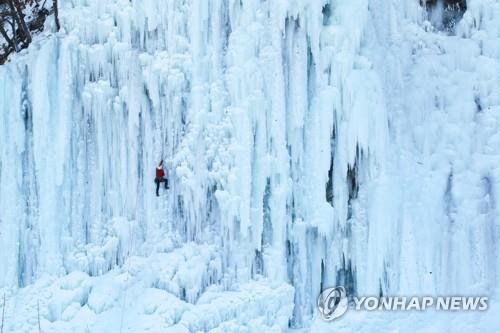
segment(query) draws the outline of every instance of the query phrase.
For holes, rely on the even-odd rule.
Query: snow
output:
[[[196,295],[209,284],[204,280],[217,279],[217,272],[213,272],[207,277],[213,268],[211,249],[202,245],[188,244],[171,252],[159,253],[148,258],[140,257],[130,257],[121,268],[115,268],[103,275],[91,276],[82,272],[73,272],[59,278],[48,276],[38,279],[35,283],[15,291],[7,290],[6,305],[5,327],[8,332],[30,332],[37,323],[37,309],[39,305],[41,325],[44,332],[102,332],[106,331],[119,332],[164,332],[170,330],[174,332],[197,332],[201,331],[224,332],[267,330],[281,332],[286,329],[293,306],[293,289],[290,285],[261,279],[222,290],[221,287],[213,286],[206,290],[201,297],[194,299],[192,295]]]
[[[7,332],[33,332],[38,326],[37,307],[44,332],[282,332],[293,328],[316,332],[338,329],[315,318],[315,300],[322,287],[343,284],[358,295],[395,294],[491,294],[493,310],[481,316],[466,313],[467,326],[456,319],[455,330],[473,329],[475,320],[484,320],[484,331],[495,327],[494,311],[500,273],[498,190],[500,183],[500,4],[493,0],[469,0],[463,17],[453,32],[440,31],[439,15],[428,16],[417,0],[262,1],[258,0],[163,1],[77,0],[60,2],[61,32],[51,33],[52,20],[27,50],[13,56],[0,70],[0,294],[7,293],[6,320]],[[447,317],[440,314],[357,314],[341,319],[340,330],[394,330],[409,330],[422,320],[430,322],[423,331],[441,331]],[[155,197],[154,168],[163,157],[172,188]]]

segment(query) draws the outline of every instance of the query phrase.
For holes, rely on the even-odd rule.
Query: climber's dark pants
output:
[[[168,179],[166,178],[155,178],[156,188],[156,196],[159,196],[159,193],[160,183],[164,182],[165,184],[165,189],[168,189]]]

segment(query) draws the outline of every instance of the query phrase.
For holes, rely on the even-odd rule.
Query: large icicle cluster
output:
[[[500,77],[500,4],[492,0],[468,0],[465,14],[452,35],[438,32],[417,0],[289,0],[167,0],[61,0],[61,33],[39,35],[26,53],[14,56],[0,71],[0,285],[15,299],[18,287],[44,288],[41,282],[69,275],[81,282],[69,289],[78,295],[42,310],[45,320],[62,330],[57,321],[89,317],[81,311],[115,311],[126,306],[127,279],[136,259],[151,271],[147,278],[130,279],[167,302],[176,297],[180,309],[166,327],[180,323],[188,331],[216,329],[231,332],[253,320],[255,330],[304,326],[314,315],[316,297],[322,287],[341,284],[356,294],[403,293],[487,292],[497,288],[500,271],[499,240]],[[154,168],[161,158],[165,158],[172,189],[155,197]],[[220,296],[235,297],[237,310],[263,303],[262,292],[275,300],[268,312],[249,310],[240,316]],[[212,302],[227,310],[204,318],[192,305]],[[103,288],[102,293],[114,293],[111,299],[95,299],[86,285]],[[118,285],[107,290],[101,279]],[[49,305],[51,295],[38,294]],[[170,270],[183,266],[181,274]]]

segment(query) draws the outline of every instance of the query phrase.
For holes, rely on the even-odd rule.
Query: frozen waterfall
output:
[[[61,32],[53,33],[50,21],[29,48],[0,67],[0,292],[7,294],[6,332],[33,332],[37,326],[37,301],[45,332],[119,332],[209,332],[280,332],[292,328],[308,328],[315,316],[317,295],[324,286],[345,285],[351,294],[495,294],[500,282],[500,2],[493,0],[467,0],[467,10],[452,32],[440,31],[418,0],[60,0]],[[154,168],[160,159],[165,158],[172,188],[155,197]],[[146,317],[162,323],[158,329],[148,328]],[[131,323],[135,315],[143,324]]]

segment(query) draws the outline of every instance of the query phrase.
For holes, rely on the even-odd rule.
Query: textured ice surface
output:
[[[453,33],[442,33],[426,19],[427,12],[414,0],[263,1],[115,0],[61,1],[61,32],[52,35],[49,25],[24,54],[16,55],[0,71],[0,287],[8,293],[7,324],[13,332],[32,332],[36,327],[36,303],[39,299],[44,331],[82,332],[88,322],[89,332],[147,330],[141,324],[160,331],[266,332],[310,325],[320,287],[341,284],[357,294],[437,294],[494,293],[500,272],[499,238],[500,176],[500,4],[493,0],[469,0],[465,14]],[[156,199],[153,180],[155,164],[164,157],[172,188]]]
[[[90,276],[85,273],[75,271],[60,278],[46,277],[38,278],[36,282],[16,291],[7,291],[6,303],[5,330],[9,332],[32,332],[38,325],[38,309],[40,309],[40,323],[44,332],[221,332],[281,332],[288,327],[288,321],[293,308],[293,288],[287,284],[281,284],[261,279],[226,289],[215,286],[205,289],[211,280],[217,278],[217,274],[207,267],[217,267],[210,247],[188,244],[171,252],[157,253],[148,258],[132,256],[122,266],[99,276]],[[192,296],[204,292],[201,298]]]

